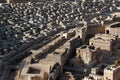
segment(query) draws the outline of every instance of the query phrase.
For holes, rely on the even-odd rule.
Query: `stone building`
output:
[[[120,61],[118,61],[113,65],[111,65],[105,68],[104,71],[104,80],[120,80]]]
[[[80,27],[80,25],[78,29],[76,29],[76,36],[80,36],[80,37],[82,40],[82,42],[85,42],[85,40],[87,33],[87,26]]]
[[[91,69],[91,74],[90,72],[89,76],[86,77],[82,80],[104,80],[103,76],[104,70],[105,67],[109,65],[106,64],[100,64],[95,67]]]
[[[110,34],[118,36],[120,39],[120,22],[116,22],[116,23],[111,24],[107,26],[106,25],[105,32],[106,34]]]
[[[100,49],[101,49],[103,53],[109,53],[106,55],[111,55],[112,54],[114,42],[115,42],[117,37],[113,35],[107,34],[96,34],[95,37],[94,37],[89,40],[89,44],[92,45],[94,45],[96,47],[100,47]]]
[[[49,59],[45,59],[41,61],[41,62],[33,64],[26,65],[21,71],[21,72],[18,76],[20,77],[17,79],[22,80],[47,80],[51,78],[52,80],[56,80],[56,78],[60,71],[60,67],[59,64],[56,63],[52,61],[49,61]]]
[[[92,68],[91,73],[90,72],[89,76],[84,77],[84,79],[82,80],[120,80],[120,74],[119,76],[120,72],[120,61],[116,61],[115,64],[109,65],[105,64],[100,66],[98,66],[94,68]]]
[[[42,66],[42,67],[40,67],[40,64],[33,64],[25,67],[25,68],[24,67],[21,74],[21,80],[47,80],[44,76],[46,76],[47,78],[48,74],[44,74],[49,72],[47,72],[47,67],[45,68],[46,65]],[[43,71],[43,70],[45,70]],[[44,72],[44,71],[46,71]]]
[[[76,49],[76,52],[77,56],[75,56],[79,59],[80,63],[84,63],[85,65],[92,66],[96,64],[98,59],[97,58],[98,55],[100,51],[100,48],[96,48],[93,46],[83,45],[83,46]]]

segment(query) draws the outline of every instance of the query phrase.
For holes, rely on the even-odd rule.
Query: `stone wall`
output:
[[[104,33],[105,31],[105,26],[95,25],[96,24],[92,25],[88,25],[87,34],[88,35],[94,35],[100,33]]]

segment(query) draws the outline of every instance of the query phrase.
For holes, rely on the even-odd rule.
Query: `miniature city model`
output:
[[[120,80],[120,0],[0,0],[0,80]]]

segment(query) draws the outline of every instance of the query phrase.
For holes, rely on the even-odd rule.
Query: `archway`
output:
[[[106,30],[106,34],[109,34],[109,30]]]

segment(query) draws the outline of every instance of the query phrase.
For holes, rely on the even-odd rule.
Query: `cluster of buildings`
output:
[[[19,79],[22,80],[27,79],[27,80],[31,79],[29,80],[35,80],[32,78],[37,78],[39,80],[39,79],[43,80],[47,80],[47,79],[51,80],[55,80],[59,79],[57,78],[60,73],[61,73],[66,62],[73,54],[72,54],[75,50],[81,43],[81,41],[80,37],[75,36],[76,32],[72,30],[71,31],[61,34],[60,36],[53,40],[49,43],[45,45],[41,48],[39,48],[36,50],[31,50],[31,52],[34,53],[30,55],[30,56],[23,60],[23,61],[20,65],[20,70],[18,72],[16,79],[19,80]],[[33,71],[36,70],[35,72]],[[76,43],[77,42],[79,43]],[[39,73],[36,73],[37,72]]]
[[[105,26],[105,32],[101,34],[95,34],[95,36],[91,38],[90,38],[88,43],[84,43],[83,39],[80,37],[82,36],[81,33],[84,34],[82,31],[83,28],[77,28],[71,29],[68,31],[64,33],[59,34],[57,37],[47,44],[40,48],[35,49],[30,51],[34,54],[32,54],[23,60],[20,64],[20,69],[19,69],[15,79],[18,80],[25,80],[23,79],[30,80],[75,80],[119,80],[120,78],[120,53],[119,46],[120,48],[119,34],[115,34],[113,33],[118,33],[120,28],[119,29],[120,22],[118,22]],[[119,30],[117,31],[113,31],[112,28]],[[108,26],[109,28],[109,34],[108,31]],[[111,29],[112,31],[112,32],[110,31]],[[87,34],[87,29],[86,32]]]
[[[83,56],[82,52],[80,52],[81,55],[78,55],[82,61],[86,64],[87,63],[89,63],[89,68],[91,65],[91,63],[93,67],[91,67],[91,71],[89,75],[89,76],[86,77],[82,80],[118,80],[120,79],[119,75],[120,75],[119,69],[120,71],[120,58],[119,53],[120,55],[119,48],[120,43],[119,38],[119,28],[118,28],[120,24],[119,22],[117,23],[116,23],[106,26],[106,29],[105,30],[106,34],[96,34],[95,37],[91,38],[89,41],[89,45],[91,45],[93,50],[93,45],[95,49],[96,48],[100,48],[97,50],[97,49],[94,51],[90,51],[90,52],[89,54],[86,47],[86,49],[84,52],[83,50],[84,54]],[[78,50],[78,54],[80,50],[81,51],[82,51],[82,49]],[[113,28],[117,30],[115,32],[113,29]],[[87,56],[86,58],[85,60],[85,56]],[[96,54],[95,52],[96,50]]]
[[[120,52],[120,29],[119,31],[120,23],[120,13],[119,15],[120,8],[119,3],[120,5],[120,0],[89,0],[61,1],[56,0],[52,1],[47,1],[41,0],[37,2],[36,1],[32,2],[32,0],[28,1],[29,0],[7,0],[8,3],[0,3],[0,59],[1,69],[0,80],[13,80],[11,76],[15,76],[16,75],[8,75],[13,74],[16,70],[16,68],[20,68],[17,72],[15,79],[18,80],[59,80],[57,79],[64,80],[80,80],[84,78],[84,80],[90,80],[88,79],[97,80],[106,80],[110,78],[112,80],[119,80],[119,76],[116,78],[117,75],[119,75],[119,61],[115,62],[117,60],[119,60]],[[113,77],[108,77],[111,76]]]
[[[0,51],[1,57],[6,54],[11,52],[12,51],[22,47],[28,44],[32,42],[35,42],[35,40],[39,41],[40,38],[44,38],[47,36],[51,36],[62,31],[67,29],[85,25],[89,26],[90,29],[93,30],[95,29],[93,28],[99,28],[98,26],[105,24],[103,23],[107,23],[110,21],[115,21],[112,19],[116,19],[118,17],[117,21],[118,19],[119,21],[119,16],[116,16],[119,11],[119,2],[116,0],[111,0],[111,2],[107,1],[95,1],[93,2],[92,0],[88,1],[83,1],[85,0],[78,2],[64,2],[66,3],[60,2],[42,2],[30,3],[32,2],[24,3],[11,3],[9,4],[5,3],[1,3],[0,6],[0,13],[1,11],[0,18],[0,32],[1,30],[0,37]],[[106,3],[109,3],[109,5],[106,5]],[[93,31],[93,35],[95,32]],[[87,5],[90,4],[91,6]],[[113,13],[114,11],[115,13],[115,14]],[[112,13],[112,15],[109,14]],[[97,29],[96,32],[97,34]],[[23,51],[25,50],[20,50]]]

